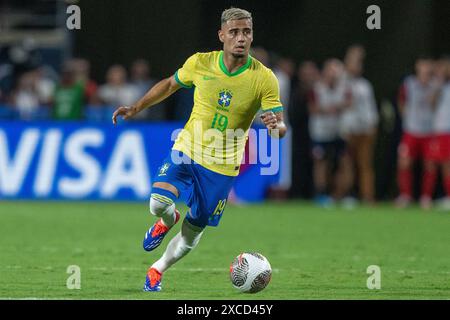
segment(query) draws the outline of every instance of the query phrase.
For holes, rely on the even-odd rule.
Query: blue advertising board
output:
[[[105,200],[136,201],[147,200],[151,191],[152,178],[165,157],[169,154],[177,133],[183,124],[178,122],[130,123],[122,123],[116,127],[107,123],[73,122],[37,122],[5,121],[0,123],[0,199],[41,199],[80,200]],[[265,157],[258,156],[257,164],[241,165],[241,173],[235,181],[233,196],[243,201],[253,202],[263,200],[268,186],[276,182],[278,178],[277,170],[267,170],[275,161],[269,157],[271,152],[266,150]],[[257,141],[253,140],[247,148],[247,152],[256,152]]]

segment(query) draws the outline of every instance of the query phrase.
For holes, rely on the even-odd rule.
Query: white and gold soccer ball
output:
[[[230,278],[234,287],[240,291],[246,293],[255,293],[264,289],[269,283],[271,279],[272,271],[269,261],[262,254],[253,252],[244,252],[237,256],[232,263],[230,267]]]

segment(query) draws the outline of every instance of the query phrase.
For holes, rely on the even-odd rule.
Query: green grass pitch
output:
[[[47,299],[361,299],[450,299],[450,214],[438,211],[424,212],[417,208],[398,210],[387,204],[381,204],[374,208],[362,207],[349,211],[339,208],[328,210],[320,209],[306,202],[267,203],[244,206],[228,205],[219,227],[207,229],[198,247],[164,274],[162,292],[156,293],[141,292],[145,275],[149,265],[160,256],[169,240],[180,228],[180,223],[171,232],[160,247],[149,254],[140,247],[146,229],[156,220],[148,214],[146,203],[13,202],[0,202],[1,239],[0,244],[0,299],[30,298]],[[273,270],[272,281],[266,289],[256,294],[241,294],[233,288],[229,279],[229,266],[235,256],[244,251],[256,251],[265,255],[271,263]],[[78,265],[81,269],[81,290],[69,290],[66,286],[68,265]],[[381,269],[381,290],[369,290],[366,285],[369,265],[378,265]]]

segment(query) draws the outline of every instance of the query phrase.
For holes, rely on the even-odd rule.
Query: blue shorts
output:
[[[193,225],[202,228],[206,226],[217,226],[223,214],[229,193],[232,187],[235,177],[220,174],[207,169],[189,158],[180,151],[172,150],[168,157],[164,160],[162,165],[159,168],[156,177],[152,182],[165,182],[174,186],[178,189],[179,195],[183,195],[186,200],[186,205],[191,208],[186,215],[186,219]],[[177,158],[183,157],[190,160],[190,163],[175,164],[171,158],[172,153],[176,153]],[[172,195],[172,200],[176,199],[175,195]],[[164,195],[168,196],[167,191]]]

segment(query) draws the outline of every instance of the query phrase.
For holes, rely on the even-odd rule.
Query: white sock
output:
[[[175,222],[176,217],[175,214],[175,205],[171,199],[167,198],[160,198],[163,197],[157,194],[152,194],[150,200],[149,207],[150,205],[150,212],[154,215],[161,218],[164,225],[171,227]]]
[[[203,233],[203,229],[196,227],[192,225],[186,220],[184,220],[182,226],[181,231],[175,235],[175,236],[169,243],[162,257],[151,266],[156,269],[161,273],[165,272],[168,268],[187,254],[196,247]]]

